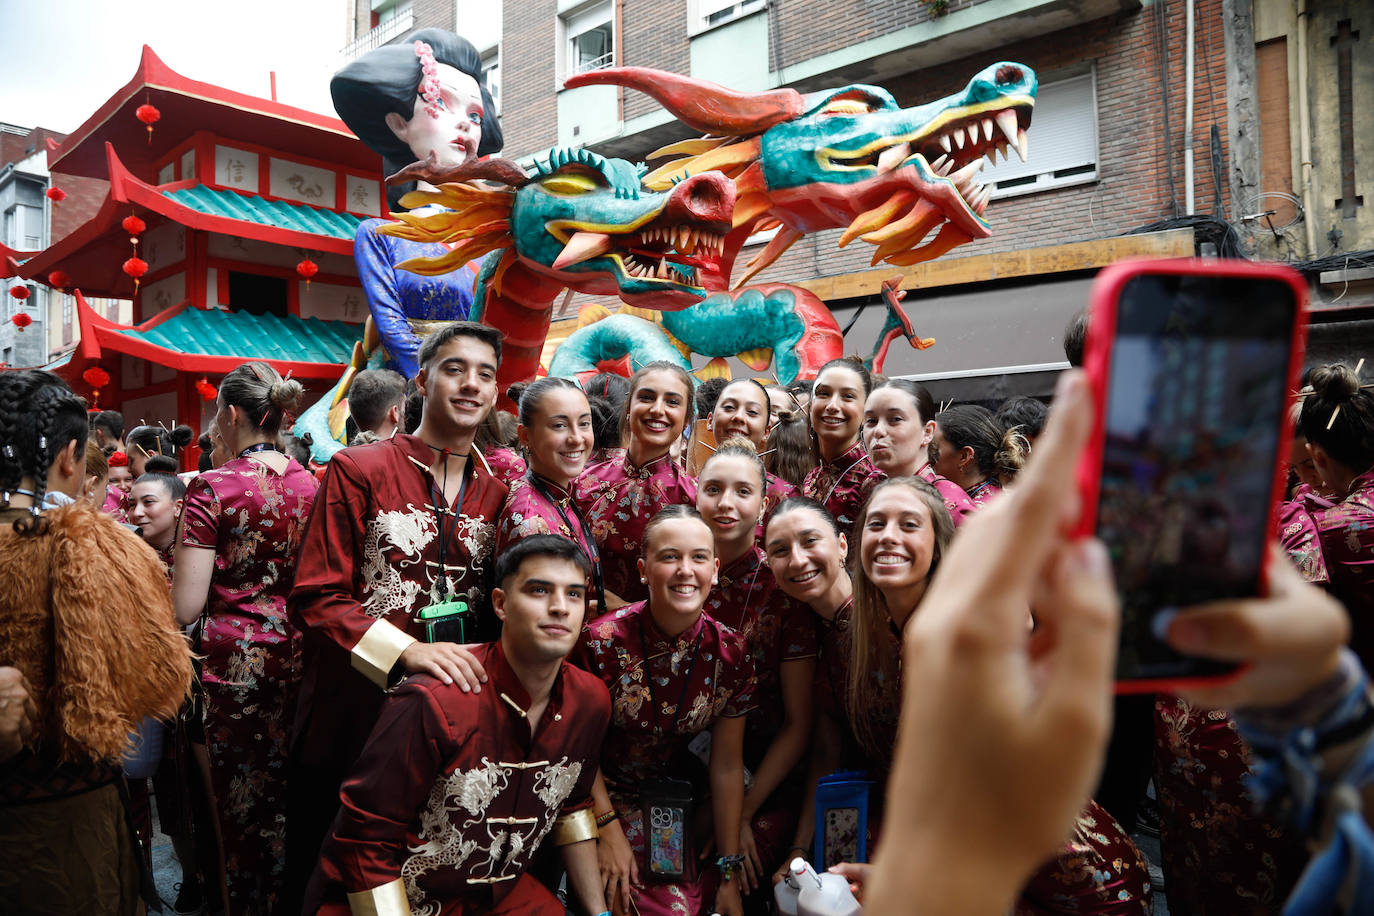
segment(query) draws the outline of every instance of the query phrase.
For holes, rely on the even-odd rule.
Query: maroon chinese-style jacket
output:
[[[765,472],[766,485],[764,492],[763,505],[755,535],[755,540],[761,547],[763,542],[766,524],[774,510],[783,501],[788,498],[800,495],[801,490],[786,480],[771,473]]]
[[[754,545],[744,554],[720,570],[717,584],[712,589],[703,607],[705,613],[743,636],[752,656],[756,678],[755,705],[749,714],[746,730],[745,758],[748,765],[757,766],[780,728],[784,717],[781,675],[783,662],[817,657],[817,630],[811,609],[789,597],[779,588],[761,549]]]
[[[609,693],[597,677],[563,662],[545,711],[533,728],[525,715],[531,700],[508,663],[499,642],[475,650],[490,678],[479,693],[467,693],[427,675],[410,676],[388,697],[366,747],[341,791],[342,808],[324,845],[305,911],[401,880],[413,915],[446,913],[497,904],[510,892],[559,817],[592,806],[591,791],[610,714]]]
[[[510,490],[497,527],[496,552],[498,556],[514,543],[536,534],[556,534],[572,540],[581,547],[590,561],[597,558],[596,544],[589,530],[584,528],[580,513],[569,492],[543,478],[533,479],[531,471],[510,483]]]
[[[1346,605],[1352,624],[1351,646],[1359,655],[1367,670],[1374,666],[1374,468],[1354,478],[1347,498],[1327,509],[1313,512],[1329,577],[1329,590]]]
[[[445,506],[442,488],[429,471],[435,453],[417,437],[399,433],[391,439],[342,450],[329,461],[305,535],[289,605],[293,623],[305,634],[301,696],[297,711],[295,739],[307,764],[337,766],[355,758],[375,722],[392,669],[401,653],[425,632],[417,612],[439,599],[439,520],[444,521],[447,598],[467,601],[489,636],[494,632],[489,604],[496,521],[508,490],[489,474],[480,460],[467,462],[461,507]]]
[[[605,589],[628,602],[647,600],[648,590],[641,582],[637,567],[644,530],[655,514],[666,506],[682,503],[696,505],[697,483],[666,454],[641,466],[632,465],[626,451],[620,451],[603,463],[589,466],[574,483],[572,493],[592,528],[592,534],[600,548]]]
[[[849,540],[849,554],[853,555],[857,542],[854,532],[854,526],[862,506],[877,483],[884,479],[885,475],[873,465],[861,442],[856,443],[831,461],[822,461],[809,471],[803,482],[802,493],[822,503],[835,519],[841,530]]]
[[[956,483],[936,473],[928,461],[917,470],[917,476],[932,484],[940,495],[951,515],[956,529],[977,508],[965,490]]]

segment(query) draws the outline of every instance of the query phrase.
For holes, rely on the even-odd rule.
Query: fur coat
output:
[[[162,564],[150,545],[94,507],[83,502],[43,513],[47,523],[40,534],[23,536],[11,527],[19,512],[0,512],[0,663],[18,667],[28,679],[39,716],[30,747],[65,761],[120,758],[128,745],[130,735],[145,716],[173,718],[187,693],[192,675],[190,649],[176,622]]]

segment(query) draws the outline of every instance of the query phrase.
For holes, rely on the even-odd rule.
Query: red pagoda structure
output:
[[[387,214],[380,160],[337,119],[189,79],[169,69],[146,45],[135,76],[59,145],[49,141],[48,162],[52,172],[106,178],[110,188],[94,217],[41,252],[8,252],[10,273],[76,292],[80,342],[68,356],[47,367],[65,378],[77,392],[92,397],[87,370],[99,366],[110,378],[97,396],[100,407],[119,409],[130,423],[185,423],[199,433],[214,415],[211,385],[244,360],[261,359],[302,382],[315,395],[323,394],[342,373],[369,311],[352,258],[354,231],[363,219]],[[87,305],[83,294],[133,299],[134,324],[125,326],[103,318]]]

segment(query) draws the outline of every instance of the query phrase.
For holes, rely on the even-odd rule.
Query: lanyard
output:
[[[604,585],[598,547],[591,533],[591,528],[576,501],[569,495],[568,502],[578,520],[581,534],[580,543],[587,553],[594,575],[598,616],[607,612],[604,594]],[[575,530],[561,504],[547,488],[543,480],[530,469],[526,476],[536,491],[554,507],[565,527],[571,532]]]
[[[455,510],[440,506],[440,500],[446,490],[449,450],[444,448],[439,454],[444,460],[444,480],[437,496],[434,491],[434,485],[431,481],[431,500],[436,523],[439,542],[438,569],[438,580],[437,585],[440,602],[447,600],[448,577],[445,563],[447,540],[457,523],[455,518],[453,524],[445,532],[445,517],[461,514],[465,491],[469,478],[470,459],[466,461],[460,474],[460,484]]]
[[[249,446],[238,453],[238,457],[242,458],[254,453],[276,449],[275,444],[268,442],[262,442]]]
[[[650,728],[659,736],[663,736],[663,730],[659,728],[659,715],[654,688],[654,679],[650,667],[650,661],[644,627],[644,615],[650,613],[647,602],[639,618],[639,631],[645,676],[650,695],[650,709],[651,721]],[[698,657],[698,652],[704,633],[706,623],[702,622],[692,649],[691,659],[678,701],[673,710],[673,717],[677,717],[685,700]],[[671,660],[672,650],[669,649],[669,670],[671,674]]]
[[[867,453],[861,453],[860,457],[853,462],[837,475],[834,481],[831,485],[824,498],[818,500],[829,509],[829,501],[835,490],[848,472],[868,457]]]

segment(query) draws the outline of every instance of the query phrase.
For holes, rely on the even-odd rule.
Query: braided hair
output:
[[[21,518],[14,523],[15,530],[22,535],[37,535],[47,528],[40,513],[46,492],[48,475],[54,458],[73,440],[82,456],[89,433],[85,401],[73,393],[62,379],[43,370],[15,370],[0,373],[0,508],[8,508],[12,494],[20,492],[26,479],[32,480],[32,505],[27,519]]]

